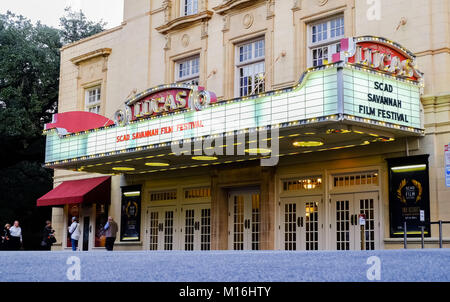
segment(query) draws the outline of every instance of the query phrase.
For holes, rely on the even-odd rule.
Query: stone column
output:
[[[275,205],[276,203],[274,199],[275,197],[275,168],[271,167],[263,167],[261,175],[261,186],[260,209],[261,213],[260,236],[260,246],[261,250],[273,250],[275,247]]]
[[[57,243],[53,246],[52,245],[52,250],[61,250],[63,249],[65,244],[64,244],[63,240],[66,239],[63,235],[68,232],[67,231],[64,220],[64,208],[62,207],[52,207],[52,227],[55,231],[55,238],[57,239]],[[42,225],[42,229],[44,228]]]
[[[211,250],[226,250],[228,247],[228,203],[226,194],[226,190],[220,187],[218,183],[218,170],[213,170],[211,174]]]

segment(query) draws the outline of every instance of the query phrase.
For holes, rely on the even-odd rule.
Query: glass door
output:
[[[84,251],[88,251],[89,249],[89,242],[91,229],[90,222],[90,216],[84,216],[83,219],[83,225],[82,244],[82,250]]]
[[[246,191],[241,192],[234,192],[229,194],[229,249],[236,250],[260,250],[260,223],[261,219],[260,210],[260,193],[257,191]]]
[[[149,237],[150,250],[171,250],[176,249],[175,242],[176,231],[177,213],[175,207],[166,207],[160,208],[154,207],[156,208],[150,208],[148,213],[149,225],[150,236]]]
[[[377,204],[378,206],[378,193],[374,192],[369,193],[361,193],[355,194],[355,201],[358,214],[365,214],[365,221],[364,230],[361,230],[361,226],[359,231],[360,237],[356,240],[359,242],[358,247],[362,249],[369,250],[379,249],[379,242],[378,238],[379,234],[379,222]],[[364,235],[364,243],[365,244],[361,245],[361,231]]]
[[[281,241],[281,248],[285,250],[319,250],[322,246],[322,234],[323,227],[321,210],[322,198],[319,196],[312,196],[308,197],[284,198],[281,203],[281,217],[280,221]]]
[[[184,229],[182,229],[182,249],[187,250],[210,250],[211,219],[211,212],[209,204],[201,204],[199,205],[184,205],[182,208],[182,222],[184,225]]]
[[[373,250],[379,248],[379,244],[378,235],[379,231],[378,224],[378,212],[377,208],[378,200],[378,193],[374,192],[362,193],[342,194],[331,196],[332,212],[332,248],[339,250]],[[361,227],[360,220],[360,214],[365,214],[365,224]]]

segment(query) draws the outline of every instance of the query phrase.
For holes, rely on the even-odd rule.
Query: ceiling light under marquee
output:
[[[192,158],[193,160],[206,161],[213,161],[218,159],[217,157],[213,156],[193,156]]]
[[[133,171],[136,169],[132,167],[113,167],[112,170],[117,171]]]
[[[168,161],[159,160],[157,161],[146,162],[145,164],[146,166],[155,167],[165,167],[170,166],[170,163]]]
[[[263,148],[248,148],[250,149],[245,149],[246,154],[247,153],[254,154],[266,154],[271,153],[271,149]]]
[[[319,140],[310,140],[306,141],[295,141],[293,142],[293,146],[298,147],[318,147],[324,145],[324,142],[323,142]]]

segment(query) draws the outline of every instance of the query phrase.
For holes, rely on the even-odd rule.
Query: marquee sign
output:
[[[375,74],[355,69],[344,69],[343,74],[344,108],[344,112],[350,115],[377,120],[383,122],[410,126],[416,128],[422,128],[421,120],[420,87],[411,83],[399,81],[394,78],[384,76],[380,74]]]
[[[127,124],[128,122],[151,116],[161,115],[165,113],[171,113],[182,110],[190,109],[201,110],[206,107],[217,102],[217,98],[215,94],[205,90],[201,87],[181,84],[173,84],[171,85],[165,85],[149,89],[133,97],[125,102],[125,110],[118,110],[115,115],[115,120],[117,124],[122,125]]]
[[[47,132],[46,157],[47,166],[67,162],[162,147],[181,141],[190,141],[207,136],[216,136],[243,130],[311,124],[326,120],[342,121],[394,130],[417,135],[423,134],[423,123],[421,117],[420,91],[422,74],[415,68],[413,56],[406,50],[397,45],[376,41],[367,42],[368,36],[359,43],[358,37],[341,41],[343,50],[339,55],[342,60],[327,65],[309,69],[303,74],[298,84],[294,87],[231,100],[217,101],[215,94],[194,86],[178,84],[164,85],[146,90],[125,102],[125,109],[118,111],[115,117],[115,125],[109,125],[62,136],[52,132]],[[383,51],[383,63],[379,63],[381,51]],[[357,52],[361,47],[361,57]],[[372,47],[370,52],[364,48]],[[338,59],[337,53],[333,58]]]
[[[332,62],[342,61],[368,67],[395,76],[407,78],[411,80],[421,80],[423,76],[421,72],[417,70],[415,56],[410,52],[396,43],[383,38],[367,36],[366,37],[350,38],[342,39],[340,43],[341,49],[339,53],[332,55]]]

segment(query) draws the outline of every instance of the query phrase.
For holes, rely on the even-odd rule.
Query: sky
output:
[[[107,23],[106,28],[111,28],[121,24],[123,17],[123,0],[0,0],[0,13],[3,14],[9,10],[17,15],[22,15],[28,18],[34,23],[39,20],[44,24],[49,26],[58,27],[59,25],[59,19],[64,13],[64,8],[70,5],[73,9],[77,10],[81,9],[85,14],[89,20],[98,21],[101,19]]]

